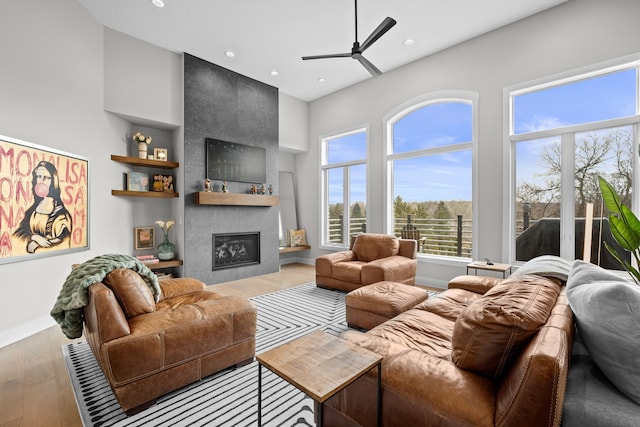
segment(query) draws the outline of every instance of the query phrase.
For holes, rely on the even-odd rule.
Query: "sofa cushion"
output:
[[[513,279],[508,279],[495,286],[484,295],[474,301],[460,314],[455,323],[452,338],[452,360],[461,368],[471,370],[489,377],[499,377],[510,361],[530,339],[546,322],[560,292],[559,284],[539,276],[526,275]]]
[[[127,318],[133,317],[141,314],[155,312],[156,306],[151,290],[138,273],[130,269],[119,268],[114,270],[105,277],[103,283],[113,291]]]
[[[640,404],[640,357],[637,352],[640,347],[640,287],[634,283],[618,274],[603,269],[595,265],[576,260],[567,282],[567,296],[575,317],[577,326],[586,348],[596,364],[605,375],[618,389],[635,402]]]
[[[398,254],[399,248],[399,240],[393,236],[382,234],[366,233],[358,236],[354,244],[353,251],[358,261],[370,262],[377,259],[389,257]]]

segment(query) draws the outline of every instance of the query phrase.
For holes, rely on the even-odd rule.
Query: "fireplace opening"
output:
[[[216,270],[243,266],[260,263],[260,232],[249,232],[247,233],[235,233],[213,234],[213,255],[212,270]]]

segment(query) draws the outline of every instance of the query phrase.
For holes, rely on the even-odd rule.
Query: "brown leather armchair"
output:
[[[85,336],[123,410],[130,415],[154,403],[156,398],[216,372],[235,365],[239,366],[251,362],[254,356],[257,312],[249,300],[236,296],[223,296],[207,291],[203,282],[189,278],[167,279],[160,282],[162,293],[156,304],[149,288],[134,270],[118,268],[108,274],[102,282],[92,284],[89,288],[88,303],[84,308]]]
[[[409,285],[415,285],[417,244],[416,240],[400,239],[386,234],[363,233],[351,240],[350,250],[324,255],[316,258],[316,284],[320,287],[331,288],[349,292],[363,286],[383,281],[388,281],[402,283]]]

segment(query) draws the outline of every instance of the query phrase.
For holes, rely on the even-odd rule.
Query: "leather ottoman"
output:
[[[347,294],[346,299],[346,319],[349,326],[354,328],[371,329],[424,301],[428,298],[428,294],[425,290],[409,285],[388,281],[383,281],[359,288]]]

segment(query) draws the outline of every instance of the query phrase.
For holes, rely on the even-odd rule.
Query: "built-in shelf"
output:
[[[156,263],[150,264],[145,264],[151,271],[156,270],[175,267],[182,266],[184,261],[180,260],[170,260],[168,261],[160,261]]]
[[[147,167],[167,169],[174,169],[180,167],[178,162],[155,160],[144,159],[133,157],[115,155],[111,155],[111,160],[133,166]]]
[[[194,195],[194,203],[197,205],[215,205],[238,206],[277,206],[279,203],[279,196],[228,193],[216,192],[196,192]]]
[[[115,196],[143,197],[158,198],[172,198],[179,197],[179,193],[175,192],[138,191],[116,190],[111,190],[111,194]]]
[[[307,245],[305,246],[283,247],[279,247],[279,253],[286,253],[300,251],[306,250],[310,250],[312,246]]]

